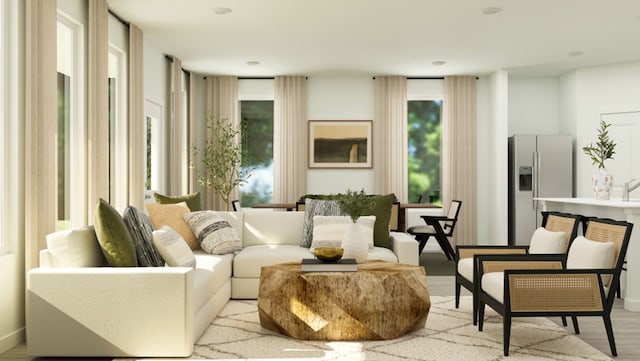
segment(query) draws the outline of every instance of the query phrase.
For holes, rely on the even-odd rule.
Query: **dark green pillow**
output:
[[[156,203],[163,204],[173,204],[182,202],[186,202],[187,205],[190,211],[194,212],[202,210],[201,204],[200,193],[196,192],[189,194],[178,196],[170,196],[161,194],[156,192],[154,196]]]
[[[100,198],[94,214],[94,226],[97,237],[103,253],[110,266],[117,267],[137,267],[137,258],[135,248],[130,234],[121,215],[107,202]]]
[[[374,246],[387,248],[391,249],[392,247],[390,236],[390,231],[389,227],[392,210],[392,205],[396,198],[395,194],[391,193],[386,195],[375,195],[371,196],[376,200],[373,210],[369,215],[373,215],[376,216],[374,227]]]

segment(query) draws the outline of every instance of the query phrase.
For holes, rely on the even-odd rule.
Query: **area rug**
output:
[[[535,318],[513,319],[510,356],[503,357],[502,332],[502,318],[487,307],[484,331],[480,333],[471,323],[471,297],[462,297],[460,309],[455,309],[453,297],[431,296],[432,305],[425,328],[396,339],[387,341],[340,342],[307,341],[295,340],[262,328],[259,323],[256,301],[230,301],[196,343],[194,353],[189,359],[242,360],[359,360],[462,360],[466,361],[481,360],[506,360],[513,361],[528,360],[595,361],[612,359],[570,333],[572,328],[564,328],[546,318]],[[140,359],[146,361],[162,359]]]

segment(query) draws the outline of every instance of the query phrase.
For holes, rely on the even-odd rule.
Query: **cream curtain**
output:
[[[453,198],[463,201],[462,206],[452,241],[453,245],[477,244],[477,205],[476,132],[476,78],[472,76],[456,76],[452,77],[445,77],[444,82],[442,149],[443,204],[447,206]]]
[[[144,195],[146,176],[145,164],[146,146],[146,122],[144,116],[144,95],[143,72],[143,32],[136,26],[130,23],[129,28],[129,75],[128,79],[129,83],[128,91],[129,103],[128,111],[129,137],[129,198],[129,204],[140,209],[144,206]]]
[[[289,203],[297,201],[306,192],[307,182],[307,159],[308,155],[307,142],[307,81],[305,76],[277,76],[275,80],[274,113],[274,178],[273,201],[277,203]]]
[[[57,12],[55,0],[27,0],[25,6],[25,56],[24,135],[24,155],[25,165],[23,177],[24,181],[25,243],[25,271],[38,267],[38,257],[40,249],[46,248],[45,239],[46,234],[55,231],[57,196],[56,151],[57,113],[57,91],[56,38]]]
[[[86,116],[87,122],[87,178],[88,184],[87,205],[88,223],[93,224],[93,213],[99,198],[109,201],[109,159],[108,76],[108,9],[106,0],[93,0],[88,2],[88,28],[87,33],[88,37],[87,66]]]
[[[238,126],[239,121],[238,90],[238,84],[237,77],[231,76],[211,76],[206,79],[206,88],[205,92],[206,102],[205,106],[207,114],[213,115],[215,117],[229,120],[234,126]],[[214,210],[226,210],[227,206],[218,195],[209,189],[204,189],[202,198],[204,208]],[[230,194],[230,199],[238,199],[240,192],[236,189]]]
[[[191,152],[192,146],[198,142],[198,133],[203,131],[197,127],[203,127],[203,125],[197,122],[198,117],[196,113],[196,82],[197,76],[194,72],[189,72],[188,83],[189,98],[188,103],[188,160],[189,167],[188,178],[188,193],[192,193],[199,190],[197,179],[197,174],[191,157]]]
[[[181,59],[172,56],[171,73],[171,107],[169,167],[171,171],[169,175],[169,193],[173,195],[179,195],[185,193],[187,188],[186,179],[186,175],[189,169],[186,155],[189,147],[186,143],[186,137],[187,131],[186,120],[183,113],[183,99],[184,93],[182,87],[182,81],[183,73]]]
[[[407,202],[408,194],[407,165],[407,78],[402,76],[376,76],[375,81],[375,109],[373,131],[373,158],[375,182],[375,193],[380,194],[394,193],[401,202]]]

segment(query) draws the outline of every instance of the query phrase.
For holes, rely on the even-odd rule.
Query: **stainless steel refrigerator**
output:
[[[538,201],[533,200],[537,197],[573,197],[573,149],[571,135],[514,135],[508,138],[508,155],[509,169],[508,180],[509,184],[508,195],[508,242],[512,245],[528,245],[535,229],[541,225],[541,209]]]

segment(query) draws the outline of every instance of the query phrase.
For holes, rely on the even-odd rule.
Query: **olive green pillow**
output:
[[[189,208],[189,210],[193,212],[202,210],[201,204],[200,193],[196,192],[189,194],[178,196],[170,196],[161,194],[156,192],[154,196],[156,203],[163,204],[173,204],[182,202],[186,202],[186,203]]]
[[[382,247],[391,249],[392,247],[390,236],[390,230],[389,225],[392,212],[392,205],[396,198],[395,194],[391,193],[386,195],[375,195],[371,196],[375,199],[375,204],[370,214],[376,217],[374,228],[374,245],[378,247]]]
[[[126,226],[122,217],[117,210],[104,200],[100,199],[94,214],[94,226],[97,237],[103,253],[110,266],[117,267],[137,267],[137,262],[136,251],[130,234]]]

